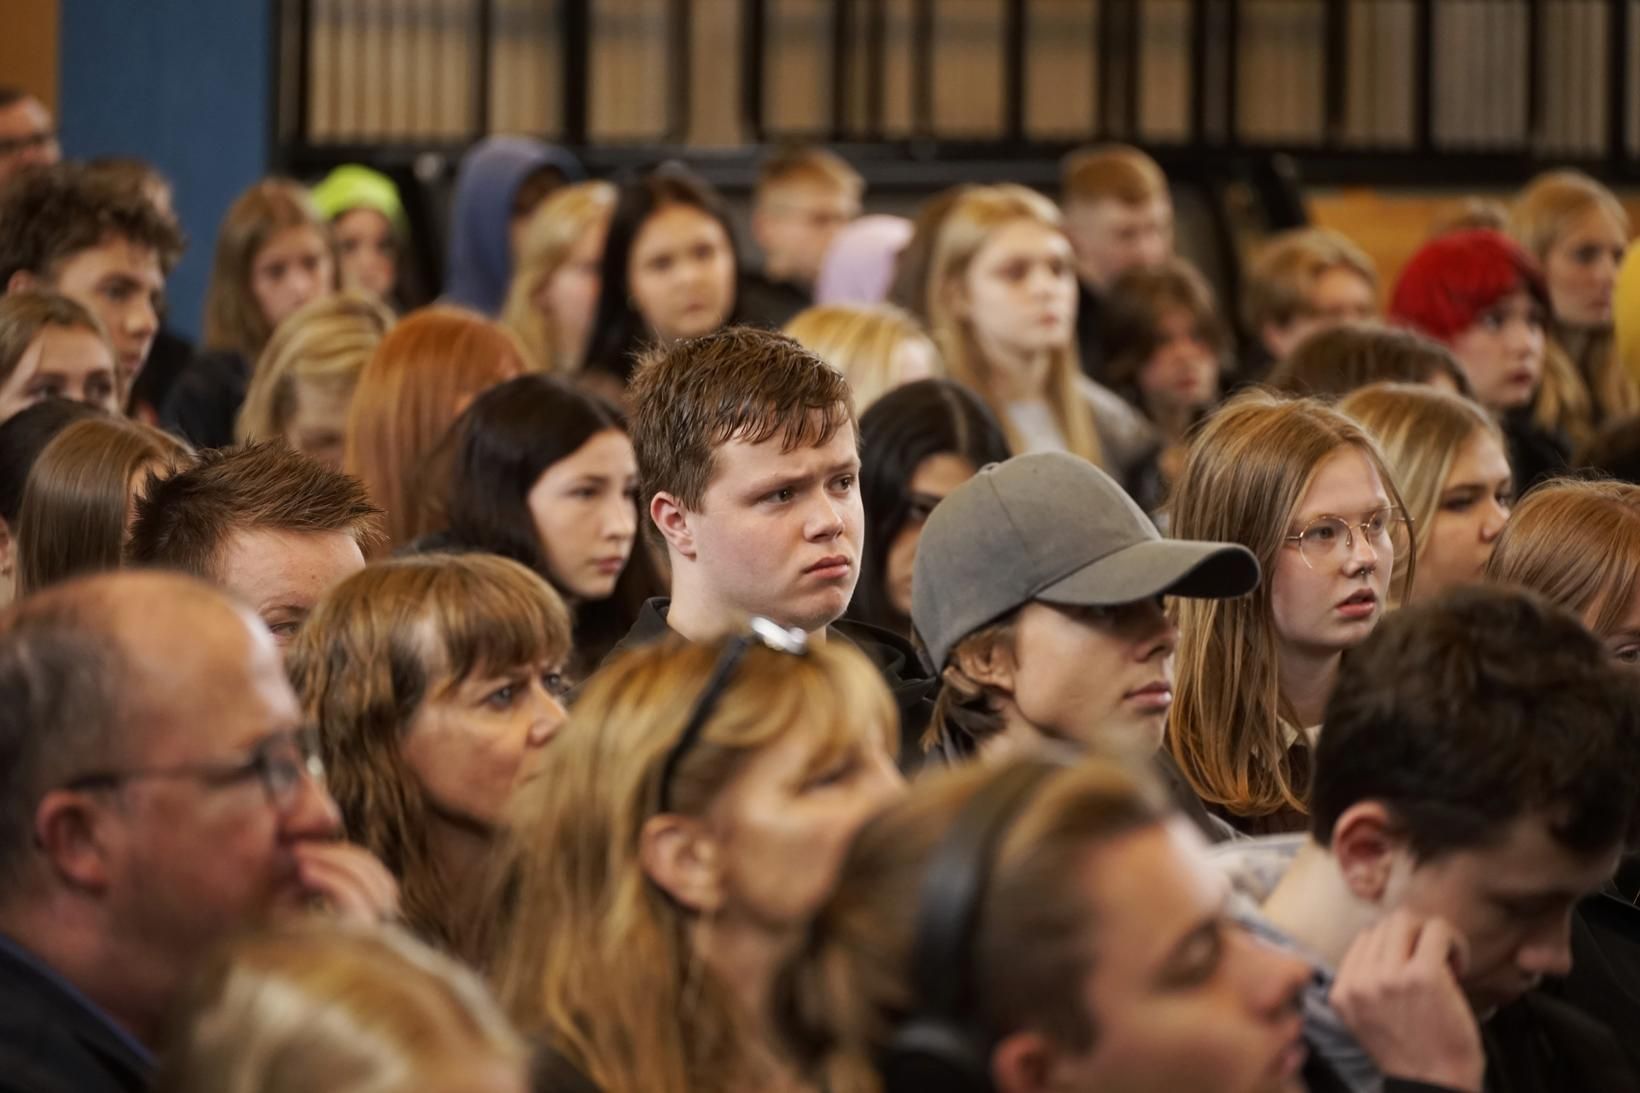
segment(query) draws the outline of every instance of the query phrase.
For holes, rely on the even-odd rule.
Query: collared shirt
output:
[[[1252,934],[1273,947],[1302,958],[1311,968],[1311,975],[1304,988],[1301,1001],[1305,1041],[1351,1093],[1381,1093],[1385,1078],[1328,1001],[1336,973],[1325,961],[1275,925],[1259,910],[1310,835],[1292,834],[1238,840],[1211,847],[1211,858],[1231,882],[1233,893],[1231,911],[1233,918]]]
[[[0,951],[31,970],[49,983],[63,995],[93,1018],[124,1046],[146,1067],[152,1067],[155,1061],[152,1051],[131,1033],[120,1025],[105,1011],[93,1002],[73,984],[40,958],[13,939],[0,933]]]

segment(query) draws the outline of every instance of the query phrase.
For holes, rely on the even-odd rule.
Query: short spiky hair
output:
[[[642,511],[659,491],[669,493],[684,507],[698,511],[713,473],[715,449],[733,438],[757,444],[778,436],[785,451],[826,444],[841,426],[855,424],[852,395],[842,374],[789,337],[749,327],[731,327],[713,334],[652,349],[640,362],[631,387],[631,433],[643,487]]]
[[[176,569],[213,581],[221,579],[216,567],[230,534],[239,530],[270,530],[303,533],[341,532],[352,536],[364,551],[378,539],[381,512],[371,504],[363,485],[355,478],[331,469],[277,441],[204,451],[194,465],[154,485],[138,503],[126,554],[129,565]]]
[[[57,265],[71,255],[98,245],[109,237],[122,238],[156,251],[163,271],[169,272],[184,248],[184,238],[175,221],[161,212],[141,188],[80,164],[64,163],[19,173],[0,193],[0,289],[20,270],[48,279]]]

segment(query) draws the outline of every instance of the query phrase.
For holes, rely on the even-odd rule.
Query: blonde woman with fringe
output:
[[[777,966],[797,948],[809,918],[825,899],[850,838],[864,821],[899,792],[894,701],[874,667],[846,642],[802,646],[800,633],[766,632],[779,649],[747,637],[696,645],[674,638],[630,652],[594,675],[574,707],[573,717],[514,799],[511,845],[491,886],[506,919],[489,958],[498,992],[520,1029],[549,1046],[536,1070],[542,1089],[597,1089],[605,1093],[724,1093],[800,1089],[767,1024]]]
[[[1409,588],[1410,571],[1398,569],[1390,591],[1391,606],[1428,598],[1456,586],[1479,582],[1498,536],[1507,524],[1515,496],[1504,436],[1489,415],[1471,400],[1430,386],[1386,383],[1361,388],[1345,398],[1337,408],[1364,426],[1378,442],[1407,507],[1417,565],[1417,586]]]
[[[341,469],[349,407],[361,370],[394,321],[391,311],[375,297],[359,292],[347,291],[309,303],[282,323],[257,361],[235,429],[235,441],[242,444],[276,439],[334,469]]]
[[[1517,197],[1509,213],[1508,231],[1542,268],[1551,308],[1548,335],[1583,385],[1588,399],[1566,407],[1588,419],[1560,422],[1578,445],[1586,441],[1591,427],[1640,411],[1640,385],[1623,367],[1615,352],[1613,329],[1616,278],[1631,235],[1630,217],[1611,191],[1586,174],[1573,170],[1556,170],[1537,175]],[[1552,368],[1545,384],[1552,388],[1558,380]]]
[[[929,325],[951,377],[977,393],[1000,419],[1015,453],[1060,449],[1090,460],[1124,483],[1130,483],[1156,453],[1157,441],[1146,421],[1117,395],[1087,379],[1082,373],[1075,341],[1077,286],[1074,258],[1059,209],[1045,197],[1020,185],[1005,184],[971,189],[958,198],[940,224],[931,259],[927,306]]]
[[[1240,543],[1254,553],[1265,578],[1250,596],[1220,600],[1175,600],[1171,608],[1180,632],[1173,703],[1167,730],[1169,748],[1199,798],[1234,826],[1253,834],[1306,828],[1309,761],[1343,653],[1366,638],[1382,617],[1394,574],[1403,564],[1414,580],[1402,499],[1374,440],[1353,420],[1315,400],[1283,401],[1257,391],[1233,400],[1206,422],[1189,452],[1169,509],[1176,538]]]
[[[208,957],[184,994],[153,1088],[170,1093],[526,1093],[525,1047],[474,973],[396,931],[313,919],[287,924],[236,940]]]
[[[618,191],[612,183],[598,181],[575,184],[554,192],[531,216],[522,234],[515,269],[499,321],[516,334],[540,371],[566,376],[578,371],[585,356],[600,288],[603,250]]]
[[[809,308],[796,315],[782,331],[839,370],[849,382],[857,413],[862,413],[881,396],[904,384],[942,376],[944,371],[939,352],[923,328],[911,315],[892,305],[829,305]]]
[[[1605,645],[1613,660],[1640,668],[1640,486],[1612,481],[1556,480],[1537,488],[1523,499],[1497,543],[1486,570],[1487,581],[1526,587],[1576,615]]]

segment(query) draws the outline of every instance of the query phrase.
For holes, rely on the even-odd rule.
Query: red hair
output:
[[[1409,261],[1396,283],[1389,310],[1392,319],[1447,344],[1505,296],[1526,290],[1548,314],[1546,286],[1536,265],[1523,249],[1502,233],[1488,228],[1444,234],[1426,243]]]
[[[360,374],[349,417],[344,469],[364,482],[374,503],[385,511],[388,552],[436,528],[438,499],[429,463],[452,422],[473,399],[489,387],[527,372],[526,356],[516,339],[499,325],[464,309],[442,306],[417,311],[385,335]]]

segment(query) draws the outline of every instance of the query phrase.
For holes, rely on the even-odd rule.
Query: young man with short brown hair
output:
[[[763,163],[754,195],[750,225],[753,238],[763,256],[763,269],[744,278],[741,309],[750,319],[780,327],[799,311],[810,305],[825,254],[838,230],[860,214],[864,183],[858,172],[838,155],[819,146],[799,146],[779,151]]]
[[[759,615],[823,641],[829,636],[853,643],[877,664],[895,692],[909,749],[929,718],[932,682],[920,676],[914,651],[903,639],[873,627],[841,620],[857,582],[863,530],[855,414],[846,380],[820,358],[785,336],[745,327],[732,327],[714,334],[655,349],[640,363],[631,388],[631,429],[642,488],[640,504],[664,542],[671,568],[671,597],[651,600],[617,651],[675,631],[692,640],[708,640],[740,629],[748,616]]]
[[[1377,271],[1370,258],[1346,236],[1327,228],[1310,227],[1280,233],[1267,240],[1248,267],[1243,297],[1243,314],[1246,329],[1273,362],[1283,361],[1296,346],[1312,333],[1344,323],[1372,320],[1379,315]]]

